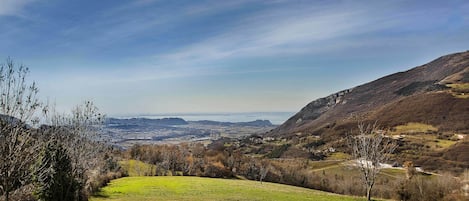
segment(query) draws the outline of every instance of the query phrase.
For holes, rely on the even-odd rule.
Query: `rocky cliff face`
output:
[[[344,104],[347,102],[344,98],[346,94],[350,93],[353,89],[348,89],[333,94],[323,98],[318,99],[312,102],[307,105],[299,112],[292,117],[282,125],[273,132],[288,132],[288,128],[299,127],[307,123],[316,119],[326,112],[334,107],[339,104]]]

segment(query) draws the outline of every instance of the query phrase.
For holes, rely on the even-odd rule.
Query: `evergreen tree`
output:
[[[72,174],[71,160],[67,153],[67,150],[55,141],[47,143],[42,152],[35,169],[34,182],[36,186],[35,194],[40,201],[65,201],[63,200],[71,201],[76,200],[77,183]]]

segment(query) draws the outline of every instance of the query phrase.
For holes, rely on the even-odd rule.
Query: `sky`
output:
[[[102,111],[111,116],[145,114],[190,113],[298,111],[312,100],[371,81],[380,77],[424,64],[442,55],[469,50],[469,1],[398,1],[381,1],[289,0],[251,1],[237,0],[223,1],[99,0],[47,0],[0,0],[0,60],[2,64],[9,56],[17,63],[30,67],[30,80],[37,81],[42,99],[54,102],[59,111],[68,109],[86,100],[92,100]]]

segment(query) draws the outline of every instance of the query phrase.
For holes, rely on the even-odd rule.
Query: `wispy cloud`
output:
[[[221,13],[227,10],[234,9],[246,3],[246,0],[220,1],[208,1],[204,3],[176,4],[169,3],[165,1],[151,0],[139,0],[117,5],[109,8],[96,15],[90,24],[77,24],[64,31],[64,35],[72,35],[76,33],[87,34],[86,42],[99,47],[105,47],[124,42],[134,43],[139,42],[139,37],[148,37],[148,42],[151,43],[163,37],[170,32],[183,32],[185,28],[190,28],[197,25],[186,24],[189,20],[197,19]],[[147,36],[151,33],[152,36]]]
[[[0,0],[0,16],[3,15],[20,16],[24,13],[21,12],[23,11],[22,9],[28,4],[34,1],[35,0]]]
[[[318,5],[304,8],[296,6],[288,9],[277,9],[256,13],[243,19],[240,19],[236,26],[227,29],[222,33],[213,37],[205,39],[193,44],[188,45],[168,54],[159,54],[155,56],[158,60],[166,61],[169,63],[184,63],[204,62],[244,57],[309,54],[343,48],[332,43],[325,45],[325,41],[338,40],[353,36],[359,34],[363,34],[384,29],[398,25],[396,22],[388,21],[382,16],[371,18],[369,10],[355,7],[351,9],[344,6],[331,8],[329,5]],[[342,43],[346,46],[352,43]]]
[[[131,70],[127,69],[122,73],[115,74],[106,72],[108,80],[102,80],[99,75],[95,78],[101,82],[131,82],[182,77],[233,74],[248,72],[259,72],[272,71],[251,66],[247,68],[227,69],[226,62],[254,58],[267,58],[315,55],[316,54],[326,54],[336,51],[343,51],[355,48],[377,46],[388,43],[393,45],[406,44],[411,40],[426,37],[420,36],[390,38],[383,40],[381,36],[376,39],[376,33],[399,28],[404,31],[412,19],[426,17],[428,11],[416,10],[403,11],[394,15],[394,8],[402,6],[400,2],[367,2],[372,6],[346,1],[342,4],[310,3],[304,5],[287,3],[281,2],[269,2],[268,8],[237,17],[231,25],[224,27],[215,34],[198,38],[193,42],[175,46],[162,52],[157,46],[153,51],[159,52],[150,57],[142,55],[131,64]],[[119,16],[113,19],[99,21],[90,25],[90,30],[99,30],[89,39],[88,43],[98,46],[104,46],[134,37],[146,32],[154,32],[156,37],[165,28],[179,26],[180,20],[185,19],[211,15],[238,8],[250,3],[245,1],[216,2],[212,4],[196,5],[187,5],[178,10],[179,15],[164,12],[155,15],[151,12],[143,18],[133,12],[129,13],[133,9],[155,3],[154,1],[144,1],[115,7],[101,14],[98,18],[110,16]],[[83,33],[75,29],[83,29],[77,25],[70,33]],[[431,10],[437,16],[446,10]],[[146,54],[151,55],[151,47]],[[278,67],[272,66],[274,72]],[[375,8],[388,8],[380,10]]]

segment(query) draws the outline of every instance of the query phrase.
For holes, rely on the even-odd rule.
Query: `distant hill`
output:
[[[188,124],[184,119],[178,118],[166,118],[158,119],[138,118],[123,119],[113,118],[108,118],[106,121],[106,125],[118,124],[119,125],[143,125],[150,126],[148,125],[163,126],[186,125]]]
[[[333,147],[339,151],[347,151],[342,138],[353,130],[356,130],[358,122],[376,122],[383,128],[388,130],[399,142],[400,146],[396,152],[396,161],[401,162],[411,159],[415,164],[431,170],[452,170],[459,172],[469,167],[469,162],[466,156],[469,151],[469,51],[443,56],[434,60],[427,64],[413,68],[404,72],[399,72],[353,88],[344,90],[311,102],[277,128],[265,134],[265,137],[271,137],[277,139],[286,139],[291,145],[297,145],[286,149],[285,153],[302,152],[306,150],[328,150],[328,147]]]
[[[204,125],[223,126],[247,126],[260,127],[264,127],[273,126],[273,124],[268,120],[258,120],[247,122],[222,122],[206,120],[202,120],[198,121],[189,121],[192,123],[202,124]]]
[[[187,121],[181,118],[164,118],[160,119],[138,118],[121,119],[119,118],[107,118],[105,124],[108,126],[163,126],[167,126],[186,125],[190,123],[200,124],[204,125],[221,126],[244,126],[263,127],[274,126],[269,120],[258,120],[246,122],[223,122],[207,120],[193,121]]]

